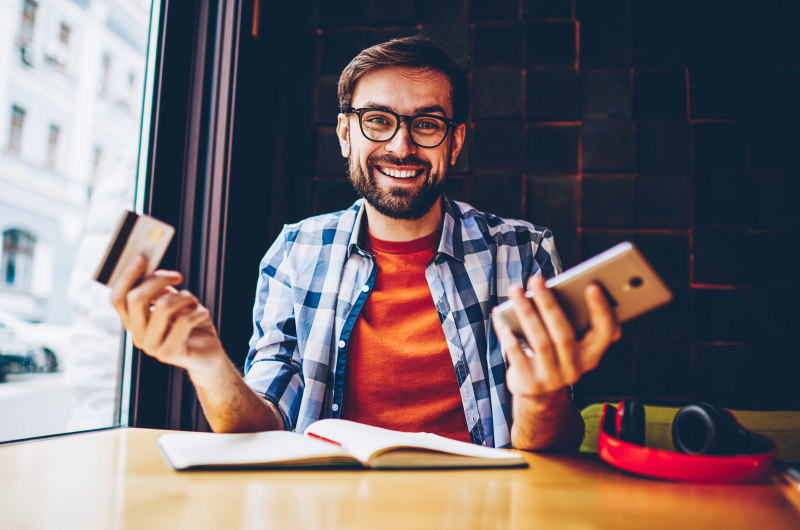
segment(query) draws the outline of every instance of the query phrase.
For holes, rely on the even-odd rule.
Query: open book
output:
[[[326,419],[313,423],[306,431],[306,436],[286,431],[276,431],[246,434],[176,433],[162,435],[157,442],[169,464],[177,470],[244,467],[249,468],[311,467],[344,466],[374,468],[443,468],[478,467],[513,467],[526,465],[521,454],[507,450],[489,448],[453,440],[429,433],[409,433],[393,431],[339,419]]]

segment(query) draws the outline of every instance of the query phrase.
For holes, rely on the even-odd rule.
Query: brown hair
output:
[[[408,68],[442,73],[450,81],[453,110],[453,120],[458,123],[466,123],[470,106],[470,86],[466,68],[446,51],[428,39],[417,37],[407,37],[372,46],[362,51],[346,66],[341,75],[338,86],[338,93],[340,109],[343,114],[350,105],[359,79],[372,70],[387,67]]]

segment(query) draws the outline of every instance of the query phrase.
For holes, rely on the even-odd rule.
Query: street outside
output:
[[[73,411],[72,389],[67,385],[65,373],[50,373],[9,375],[6,382],[0,383],[0,442],[61,433],[65,431]]]

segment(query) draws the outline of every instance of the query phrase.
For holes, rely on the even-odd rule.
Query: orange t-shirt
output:
[[[440,231],[409,242],[391,242],[379,240],[367,233],[367,250],[375,256],[378,273],[373,287],[353,327],[349,341],[344,382],[341,418],[384,428],[409,432],[423,431],[470,443],[470,438],[455,371],[442,327],[425,275],[425,268],[435,254],[440,238]]]

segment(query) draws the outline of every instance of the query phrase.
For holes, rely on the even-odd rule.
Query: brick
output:
[[[517,17],[518,13],[518,0],[473,0],[469,2],[469,13],[470,19],[476,20],[487,19],[513,19]]]
[[[759,171],[754,174],[755,188],[755,212],[754,225],[756,229],[796,228],[800,227],[800,211],[797,207],[797,197],[800,197],[800,180],[796,175],[792,175],[787,172],[775,171]]]
[[[777,343],[792,344],[796,342],[796,333],[797,323],[800,319],[800,290],[797,286],[791,287],[762,287],[755,290],[755,314],[756,340],[766,343]]]
[[[411,22],[414,17],[414,0],[368,0],[368,20],[373,23],[396,23]]]
[[[481,68],[491,66],[499,66],[522,67],[523,35],[524,26],[516,22],[505,24],[476,24],[475,29],[475,48],[473,62],[475,68]]]
[[[475,171],[470,180],[471,204],[481,211],[491,213],[500,217],[518,219],[522,216],[522,177],[518,174],[494,172],[479,172]]]
[[[450,52],[456,59],[461,60],[464,64],[468,64],[469,44],[470,28],[469,24],[462,22],[446,22],[448,23],[430,24],[423,25],[422,31],[422,35],[432,40]]]
[[[572,0],[523,0],[523,16],[527,18],[544,18],[548,19],[559,18],[572,18]]]
[[[650,0],[631,1],[630,11],[633,22],[632,32],[633,46],[633,62],[638,65],[683,65],[686,60],[689,36],[688,32],[689,24],[685,16],[685,2],[676,1],[660,2],[654,2]]]
[[[349,208],[359,197],[348,180],[340,179],[322,179],[315,182],[315,208],[314,215],[318,215],[343,210]]]
[[[522,123],[487,122],[475,122],[474,127],[474,152],[473,163],[475,169],[516,170],[521,174],[524,170],[525,151],[524,142],[524,129]]]
[[[635,320],[637,340],[650,341],[687,342],[692,340],[693,327],[692,316],[692,310],[693,290],[683,286],[675,286],[671,288],[673,300],[669,303],[639,317]]]
[[[671,119],[685,119],[687,115],[686,97],[687,93],[685,69],[681,68],[657,70],[634,69],[634,116],[638,119],[666,118]]]
[[[721,122],[717,123],[697,123],[693,125],[694,161],[696,171],[706,171],[745,170],[747,165],[747,151],[746,128],[744,124],[737,122]]]
[[[737,227],[743,229],[749,228],[752,208],[752,181],[744,171],[710,172],[698,171],[695,176],[695,226],[702,227]]]
[[[636,180],[636,225],[642,227],[689,227],[691,220],[691,213],[692,181],[690,175],[661,175],[639,174]]]
[[[738,229],[710,228],[703,228],[694,230],[693,261],[693,281],[697,283],[727,285],[732,284],[746,284],[752,276],[752,260],[744,253],[745,249],[751,249],[750,235],[747,231]]]
[[[575,23],[571,21],[549,21],[545,22],[528,22],[527,27],[527,51],[526,58],[528,66],[569,67],[574,66],[576,58],[576,36]]]
[[[692,119],[735,119],[744,117],[751,79],[749,73],[737,66],[730,66],[705,65],[689,68],[690,111]]]
[[[635,243],[643,255],[665,282],[672,284],[688,284],[690,276],[690,246],[688,233],[648,232],[644,232],[635,234]]]
[[[320,68],[320,75],[334,75],[339,76],[348,63],[366,47],[370,37],[369,32],[360,30],[327,30],[322,33]]]
[[[615,119],[631,117],[632,106],[631,101],[631,82],[629,70],[593,71],[581,71],[581,112],[584,117],[595,116],[605,116]]]
[[[795,173],[797,165],[795,153],[800,142],[800,131],[793,121],[779,120],[754,120],[750,125],[750,165],[753,170],[788,171]]]
[[[341,176],[346,177],[348,173],[347,166],[347,159],[342,156],[341,148],[339,143],[338,136],[333,128],[323,128],[321,127],[317,129],[316,175]],[[361,134],[359,131],[353,134]]]
[[[361,24],[366,22],[367,18],[367,0],[343,0],[335,2],[319,2],[319,6],[318,19],[320,27],[343,26],[352,26]]]
[[[753,17],[748,20],[749,37],[748,48],[750,60],[759,64],[791,66],[796,66],[800,64],[800,39],[796,30],[797,20],[797,10],[793,13],[783,12]]]
[[[583,129],[583,170],[611,170],[622,171],[635,169],[636,152],[635,139],[635,124],[632,120],[595,117],[584,120]]]
[[[746,277],[748,281],[757,286],[798,286],[797,271],[800,260],[800,251],[798,251],[798,231],[771,231],[750,234],[750,241],[752,248],[764,255],[766,269],[762,271],[751,266],[748,270]]]
[[[580,61],[581,67],[603,67],[626,66],[631,63],[632,54],[629,21],[624,18],[613,19],[582,20],[580,27],[581,54]]]
[[[692,374],[692,353],[691,346],[687,344],[658,344],[638,343],[636,349],[636,398],[666,398],[683,399],[690,398],[692,394],[691,378]]]
[[[576,18],[583,20],[601,19],[613,17],[626,17],[628,13],[627,0],[575,0]]]
[[[582,197],[581,224],[584,226],[588,225],[628,227],[633,225],[635,216],[634,203],[634,179],[632,175],[584,174],[582,180]]]
[[[570,69],[541,70],[527,69],[526,89],[527,88],[526,98],[527,118],[537,120],[572,120],[578,117],[578,75],[576,70]]]
[[[694,340],[704,342],[750,342],[753,338],[752,323],[754,319],[753,310],[753,302],[750,289],[695,289],[693,295]]]
[[[598,367],[594,370],[584,375],[574,386],[575,399],[580,407],[601,400],[618,401],[622,398],[631,397],[633,393],[634,368],[634,351],[632,342],[621,341],[612,344],[604,354]]]
[[[450,22],[467,22],[466,3],[462,0],[438,0],[435,2],[417,2],[417,7],[420,19],[424,24]]]
[[[566,270],[578,264],[577,255],[577,229],[568,227],[558,227],[551,229],[554,239],[556,248],[562,263],[563,270]]]
[[[290,192],[288,195],[288,208],[285,209],[286,218],[286,222],[291,223],[295,223],[312,216],[313,186],[313,181],[309,178],[303,179],[292,179],[290,185]]]
[[[751,75],[752,79],[748,85],[750,92],[746,98],[749,115],[754,118],[761,119],[765,118],[786,121],[787,117],[792,121],[800,117],[800,100],[796,97],[800,90],[800,68],[773,67],[756,69]]]
[[[449,177],[445,187],[444,192],[448,200],[453,200],[461,202],[469,203],[469,178],[456,178],[452,177]]]
[[[734,65],[743,63],[747,46],[747,39],[742,37],[747,34],[747,25],[741,13],[726,13],[717,10],[709,16],[699,16],[691,14],[687,17],[690,22],[689,31],[689,64],[725,64]],[[692,4],[692,7],[700,7],[701,3],[697,2]],[[740,3],[730,2],[731,8]]]
[[[636,162],[637,170],[641,172],[651,172],[674,173],[689,172],[691,164],[690,124],[683,120],[643,120],[637,122],[636,131]]]
[[[752,399],[753,373],[755,366],[753,350],[752,346],[744,346],[732,345],[725,346],[709,345],[695,345],[695,352],[696,387],[695,396],[698,400],[708,401],[721,406],[732,408],[748,405]]]
[[[582,262],[622,242],[633,242],[635,236],[633,230],[617,230],[594,228],[583,228],[581,236],[581,252],[580,257]]]
[[[578,170],[578,155],[580,132],[580,125],[528,125],[528,173],[532,175],[553,174],[576,174]]]
[[[517,118],[522,117],[522,70],[518,67],[496,66],[475,68],[473,75],[473,91],[474,95],[473,114],[475,118]]]
[[[337,122],[337,117],[339,113],[338,88],[337,84],[339,76],[331,75],[326,76],[319,76],[317,80],[315,115],[315,123],[322,125],[335,125]]]
[[[543,176],[545,177],[528,176],[526,190],[526,206],[525,219],[539,226],[556,227],[574,227],[577,223],[577,204],[576,197],[577,177],[561,176],[554,177]]]

